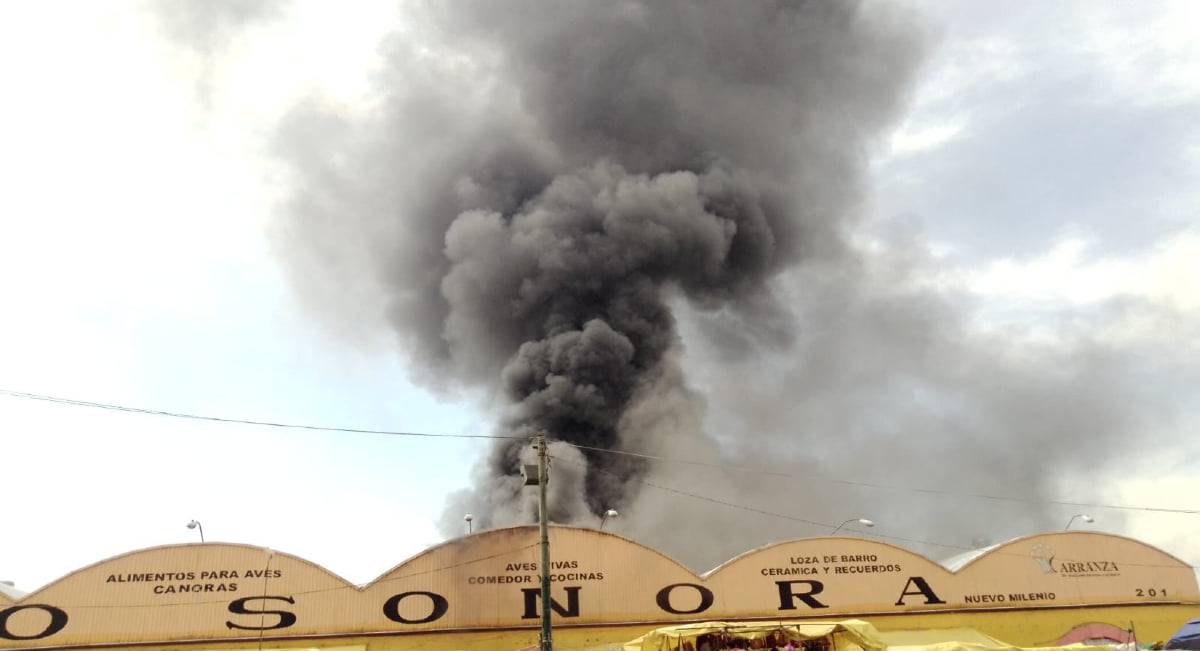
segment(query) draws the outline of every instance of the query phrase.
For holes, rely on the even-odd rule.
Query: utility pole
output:
[[[550,566],[547,499],[548,465],[547,445],[544,433],[539,433],[535,439],[538,455],[539,511],[541,590],[541,602],[542,610],[540,651],[553,651],[551,625]]]

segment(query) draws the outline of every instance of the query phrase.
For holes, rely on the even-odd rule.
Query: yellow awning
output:
[[[878,631],[877,636],[891,649],[899,647],[914,647],[934,645],[949,642],[956,642],[979,646],[997,648],[1007,648],[1012,646],[972,628],[961,627],[955,628]]]
[[[1109,648],[1104,646],[1088,646],[1076,644],[1067,646],[1045,647],[1019,647],[987,635],[975,629],[963,627],[957,628],[913,630],[897,630],[877,633],[879,637],[887,646],[887,651],[1078,651],[1082,648],[1103,651]]]
[[[860,620],[845,620],[836,622],[782,621],[768,622],[730,622],[714,621],[659,628],[625,644],[624,651],[678,651],[684,642],[691,642],[694,649],[699,636],[715,633],[722,633],[749,640],[762,639],[780,631],[790,638],[797,641],[831,637],[835,651],[885,651],[886,647],[871,624]]]
[[[697,638],[705,634],[720,633],[748,640],[759,640],[778,632],[793,641],[827,638],[831,641],[831,651],[1062,651],[1099,650],[1105,647],[1085,647],[1078,645],[1059,647],[1017,647],[970,628],[907,630],[879,632],[870,623],[860,620],[844,620],[833,622],[793,621],[783,620],[771,622],[731,622],[715,621],[659,628],[625,644],[622,651],[680,651],[686,642],[698,649]]]

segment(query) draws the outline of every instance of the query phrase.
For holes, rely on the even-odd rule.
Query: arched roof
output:
[[[822,616],[853,616],[866,614],[1142,604],[1156,606],[1166,601],[1200,604],[1200,588],[1194,568],[1161,550],[1125,537],[1092,532],[1055,532],[1022,537],[962,556],[945,566],[899,546],[867,538],[821,537],[777,542],[743,553],[701,576],[656,549],[613,533],[584,528],[551,527],[551,595],[576,625],[695,621],[699,618],[752,619],[778,616],[780,611],[819,608]],[[285,637],[524,627],[535,618],[542,567],[536,526],[520,526],[487,531],[443,542],[404,561],[361,587],[303,558],[250,545],[220,543],[168,545],[121,554],[75,571],[16,600],[0,595],[0,602],[69,613],[70,626],[46,634],[54,639],[24,642],[39,630],[16,631],[15,648],[55,645],[240,639],[256,613],[289,614]],[[8,626],[30,626],[35,617],[9,620]]]
[[[935,562],[909,549],[890,543],[869,538],[853,536],[820,536],[808,538],[800,538],[769,543],[745,552],[727,560],[706,572],[702,576],[707,578],[715,575],[724,569],[732,566],[741,561],[786,545],[819,543],[825,541],[863,542],[874,545],[887,547],[901,554],[936,565]]]
[[[186,550],[193,550],[207,554],[213,553],[219,550],[233,550],[255,552],[260,552],[267,556],[275,556],[288,559],[309,568],[333,581],[339,582],[347,586],[353,586],[350,582],[320,565],[299,556],[265,547],[239,543],[208,542],[210,543],[189,543],[162,545],[144,548],[115,555],[74,570],[43,586],[23,596],[20,600],[29,601],[86,573],[104,569],[122,561],[132,560],[165,552],[178,552]]]
[[[1130,537],[1105,532],[1091,531],[1056,531],[1020,536],[982,548],[967,551],[942,561],[941,565],[956,573],[983,559],[995,554],[1004,554],[1006,549],[1024,542],[1039,539],[1046,539],[1063,537],[1074,538],[1093,536],[1114,541],[1119,541],[1137,546],[1152,553],[1164,556],[1176,562],[1182,566],[1189,566],[1185,561],[1161,549]]]

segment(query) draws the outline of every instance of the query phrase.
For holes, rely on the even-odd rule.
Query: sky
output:
[[[298,104],[314,101],[343,117],[368,114],[384,101],[378,85],[388,46],[411,36],[404,6],[393,4],[130,2],[6,3],[0,6],[0,70],[9,87],[0,114],[0,296],[0,389],[178,412],[340,427],[443,433],[489,433],[495,414],[479,392],[441,393],[418,380],[384,324],[385,316],[348,299],[343,312],[316,314],[278,250],[289,197],[289,169],[278,159],[278,130]],[[1195,3],[927,3],[912,5],[929,31],[928,50],[900,119],[868,152],[864,213],[854,236],[870,278],[903,273],[914,285],[970,306],[961,328],[972,337],[1025,342],[1019,353],[1071,357],[1082,341],[1149,363],[1119,366],[1162,418],[1145,421],[1129,442],[1077,436],[1078,456],[1105,461],[1073,466],[1057,485],[1059,500],[1200,509],[1200,402],[1192,385],[1200,347],[1200,228],[1200,46],[1188,32],[1200,19]],[[0,395],[0,578],[29,591],[81,566],[133,549],[197,540],[188,520],[202,521],[207,539],[258,544],[306,557],[355,582],[367,581],[444,536],[437,526],[449,494],[468,487],[487,448],[478,441],[339,434],[192,421],[53,404]],[[702,320],[682,320],[686,367],[695,390],[708,398],[708,427],[723,433],[750,426],[720,399],[746,370],[703,347]],[[1088,508],[1096,530],[1131,535],[1200,564],[1200,516]],[[879,533],[910,534],[881,513],[849,513],[873,517]],[[781,281],[788,291],[811,292],[803,271]],[[986,511],[992,504],[958,497],[956,507]],[[920,486],[924,477],[900,474],[888,480]],[[1020,486],[996,485],[989,490],[1012,495]]]

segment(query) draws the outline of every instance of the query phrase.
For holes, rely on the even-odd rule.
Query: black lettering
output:
[[[292,597],[274,596],[253,596],[245,597],[230,602],[228,609],[232,614],[244,614],[275,615],[279,616],[279,622],[271,626],[241,626],[230,621],[226,621],[227,628],[231,629],[263,631],[290,627],[296,623],[297,617],[293,612],[278,610],[247,610],[246,602],[254,600],[279,600],[292,604],[296,603]]]
[[[702,612],[711,607],[714,601],[714,596],[712,591],[701,585],[688,583],[677,583],[665,587],[656,594],[656,603],[662,610],[674,614],[693,614]],[[699,605],[695,609],[689,610],[682,610],[676,609],[671,605],[670,596],[674,589],[685,586],[695,589],[700,597]]]
[[[563,588],[567,595],[567,607],[565,608],[551,596],[550,604],[553,611],[562,617],[579,617],[579,586],[570,586]],[[541,592],[540,588],[526,588],[522,590],[524,598],[524,610],[523,619],[535,619],[539,617],[538,606]]]
[[[40,604],[27,604],[8,608],[0,611],[0,638],[12,640],[29,640],[45,638],[62,630],[68,622],[68,616],[66,612],[56,607]],[[40,609],[50,614],[50,621],[44,630],[37,634],[21,636],[11,633],[7,626],[9,618],[16,613],[28,609]]]
[[[923,577],[918,576],[916,577],[909,577],[899,598],[895,605],[900,606],[905,605],[905,597],[912,596],[921,595],[925,597],[925,604],[942,604],[946,603],[937,596]],[[909,587],[914,587],[917,589],[910,592]]]
[[[384,603],[383,610],[386,617],[393,621],[406,624],[420,624],[434,621],[445,615],[448,610],[448,602],[446,598],[436,593],[424,591],[411,591],[392,596]],[[414,595],[426,596],[431,602],[431,613],[425,617],[417,619],[409,619],[402,616],[399,611],[401,600]]]
[[[795,580],[791,581],[776,581],[779,590],[780,604],[779,610],[792,610],[797,609],[794,599],[798,598],[811,608],[816,609],[829,608],[826,604],[822,603],[813,596],[822,592],[824,587],[822,582],[813,580]],[[798,593],[793,590],[793,586],[797,584],[803,584],[808,587],[808,591]]]

